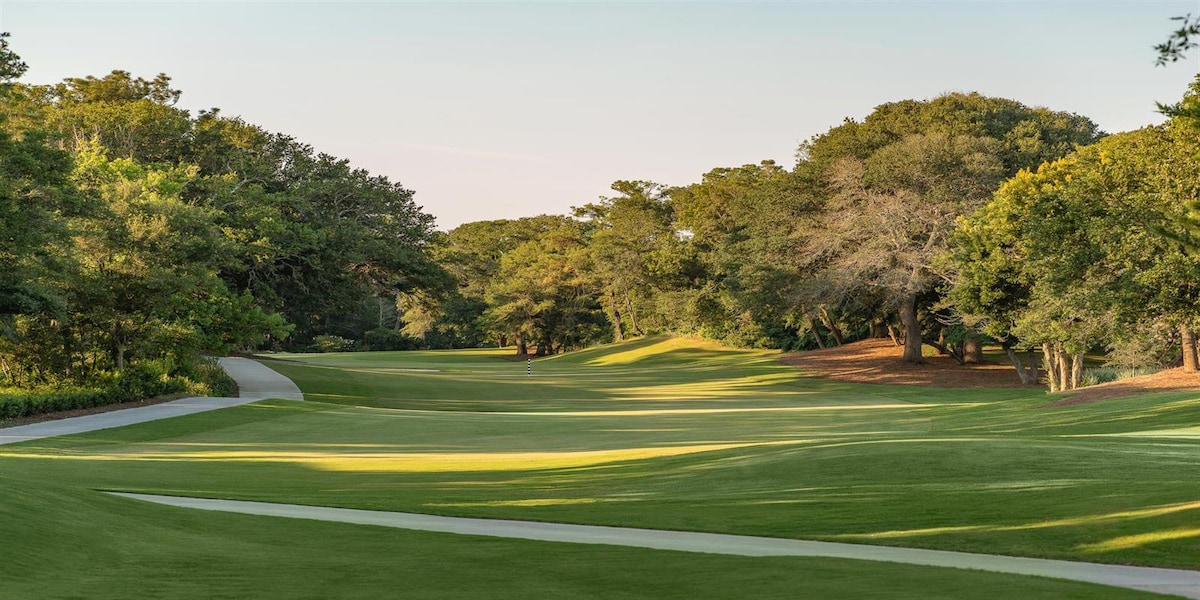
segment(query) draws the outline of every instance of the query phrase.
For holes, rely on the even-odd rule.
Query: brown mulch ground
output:
[[[1056,394],[1052,396],[1060,399],[1046,405],[1047,407],[1066,406],[1090,403],[1148,393],[1157,393],[1195,389],[1200,389],[1200,373],[1185,373],[1182,368],[1175,368],[1148,375],[1133,377],[1113,382],[1088,387],[1076,391]]]
[[[948,356],[926,356],[927,365],[912,365],[902,361],[903,348],[886,339],[870,339],[825,349],[784,354],[779,360],[784,363],[813,373],[815,377],[837,381],[863,383],[913,385],[950,388],[1022,387],[1014,368],[1007,364],[958,365]]]
[[[826,349],[783,354],[780,359],[783,363],[812,373],[813,377],[844,382],[911,385],[952,388],[1000,387],[1022,387],[1012,366],[1007,364],[958,365],[947,356],[925,356],[926,365],[911,365],[901,361],[903,349],[886,339],[870,339]],[[1135,377],[1050,396],[1054,401],[1044,405],[1050,407],[1084,404],[1148,393],[1157,393],[1195,389],[1200,391],[1200,373],[1183,373],[1181,367],[1149,375]]]

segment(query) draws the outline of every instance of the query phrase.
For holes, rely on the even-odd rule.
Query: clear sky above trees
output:
[[[1179,98],[1200,63],[1200,53],[1171,68],[1154,68],[1152,51],[1174,24],[1168,18],[1196,11],[1195,2],[1032,3],[1000,2],[961,3],[585,4],[122,4],[6,3],[0,21],[32,67],[26,81],[43,83],[120,68],[148,78],[165,71],[185,93],[180,106],[193,109],[215,107],[306,142],[418,190],[417,200],[447,228],[469,220],[565,212],[607,193],[613,179],[642,179],[678,185],[696,181],[714,165],[736,166],[769,158],[789,167],[798,142],[888,100],[933,97],[947,91],[976,91],[1089,115],[1107,131],[1122,131],[1160,120],[1153,101]]]

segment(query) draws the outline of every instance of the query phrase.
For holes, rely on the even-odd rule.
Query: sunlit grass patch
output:
[[[1086,553],[1101,553],[1138,548],[1150,544],[1166,541],[1200,538],[1200,528],[1180,528],[1119,537],[1092,544],[1086,544],[1079,546],[1079,550]]]
[[[59,453],[0,453],[0,458],[16,458],[105,462],[110,461],[181,463],[192,462],[224,462],[254,464],[271,463],[293,464],[326,471],[389,473],[431,473],[485,471],[522,471],[586,467],[611,463],[670,457],[763,445],[768,443],[743,442],[616,449],[612,450],[548,452],[489,452],[483,453],[461,452],[373,452],[347,451],[313,452],[276,450],[162,451]],[[359,445],[340,447],[344,450],[356,450]]]
[[[626,343],[600,347],[572,354],[563,355],[555,358],[564,363],[575,363],[593,366],[611,366],[634,365],[658,362],[677,363],[727,357],[730,349],[715,342],[696,338],[652,337],[631,341]],[[742,351],[741,357],[757,357],[772,353],[763,351]]]
[[[890,531],[864,534],[854,534],[834,536],[847,539],[889,539],[928,536],[960,532],[1010,532],[1101,524],[1127,520],[1149,518],[1187,511],[1200,510],[1200,501],[1109,513],[1035,522],[1015,525],[984,526],[978,525],[937,527],[921,529]],[[1133,548],[1140,544],[1122,545],[1114,542],[1109,549]],[[1162,537],[1162,539],[1179,539],[1192,536]],[[1125,536],[1131,538],[1141,539],[1141,536]]]
[[[634,499],[567,498],[532,498],[534,499],[511,500],[498,500],[482,502],[438,503],[428,504],[429,507],[532,507],[590,504],[598,502],[631,501]]]

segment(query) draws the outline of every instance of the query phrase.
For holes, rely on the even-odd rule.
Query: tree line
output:
[[[412,191],[298,141],[212,109],[192,113],[175,106],[181,95],[165,74],[146,80],[118,70],[101,77],[71,78],[50,86],[20,83],[27,66],[11,48],[6,34],[0,37],[0,265],[0,388],[109,388],[133,371],[146,381],[175,378],[201,387],[209,370],[199,356],[253,348],[307,348],[322,336],[369,337],[379,348],[401,345],[394,308],[381,312],[399,293],[450,287],[450,277],[432,260],[433,218],[415,204]]]
[[[1181,102],[1161,108],[1171,118],[1161,125],[1109,136],[1084,116],[971,93],[885,103],[861,119],[850,118],[800,145],[792,169],[770,162],[711,170],[693,185],[671,186],[636,180],[615,182],[611,194],[562,214],[477,222],[439,233],[408,189],[293,139],[211,109],[194,114],[176,106],[182,94],[165,74],[147,80],[123,71],[40,86],[20,82],[26,66],[0,34],[0,363],[0,388],[125,390],[108,397],[214,384],[220,373],[199,357],[242,349],[340,350],[514,346],[518,354],[545,354],[657,332],[702,336],[738,346],[792,350],[824,347],[870,337],[891,338],[914,363],[929,346],[961,363],[979,362],[984,344],[1001,346],[1024,382],[1046,379],[1053,390],[1079,386],[1084,352],[1102,349],[1116,365],[1196,367],[1197,250],[1200,246],[1200,78]],[[1193,47],[1195,22],[1186,17],[1183,28],[1158,50],[1165,63]]]
[[[850,119],[801,144],[792,170],[771,162],[711,170],[697,183],[673,188],[646,181],[616,181],[612,196],[575,208],[572,215],[468,223],[438,237],[433,246],[436,259],[459,283],[449,296],[405,298],[405,331],[436,347],[498,343],[541,354],[649,333],[695,334],[740,346],[792,349],[819,348],[869,337],[892,337],[908,362],[920,363],[925,345],[962,363],[979,362],[982,344],[999,344],[1024,382],[1036,382],[1045,368],[1052,390],[1078,386],[1085,352],[1102,349],[1118,364],[1136,366],[1182,364],[1195,370],[1200,264],[1188,236],[1199,228],[1200,144],[1194,110],[1200,90],[1200,78],[1166,124],[1108,136],[1086,117],[977,94],[951,93],[930,100],[887,102],[862,119]]]

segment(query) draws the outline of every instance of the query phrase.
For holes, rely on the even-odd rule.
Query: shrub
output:
[[[91,386],[47,387],[34,389],[0,388],[0,421],[56,412],[85,409],[185,392],[197,395],[231,395],[235,384],[213,359],[201,359],[181,364],[169,358],[130,364],[125,370],[117,373],[101,373]]]
[[[0,396],[0,420],[6,420],[53,412],[90,408],[114,403],[122,401],[122,392],[116,388],[69,388],[53,390],[37,391],[7,392]]]
[[[1156,367],[1143,367],[1137,368],[1105,366],[1085,369],[1081,379],[1081,386],[1089,386],[1116,381],[1133,377],[1152,374],[1162,370]]]
[[[357,349],[367,351],[379,351],[412,350],[417,349],[420,345],[419,341],[414,338],[405,335],[393,329],[384,327],[366,331],[362,340],[358,345]]]
[[[219,365],[216,360],[209,358],[203,358],[189,365],[180,373],[190,381],[189,394],[226,397],[234,394],[236,390],[236,383]]]
[[[322,353],[350,351],[354,349],[354,341],[339,336],[325,335],[313,337],[312,346],[313,351]]]

